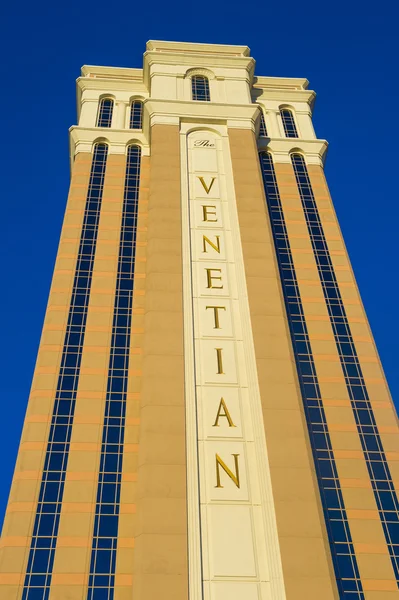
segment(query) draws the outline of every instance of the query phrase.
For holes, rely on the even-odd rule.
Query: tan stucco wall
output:
[[[17,600],[21,595],[36,509],[57,383],[58,374],[65,334],[87,193],[92,157],[91,153],[79,153],[74,163],[68,199],[53,276],[28,406],[5,519],[2,533],[0,557],[0,574],[1,596],[5,600]]]
[[[152,145],[150,166],[146,254],[142,383],[140,398],[140,429],[138,467],[137,516],[133,580],[133,597],[137,600],[151,600],[162,597],[166,600],[188,600],[185,428],[183,338],[182,277],[179,132],[177,126],[155,125],[152,129]]]
[[[254,342],[273,492],[287,600],[332,600],[338,598],[315,476],[290,339],[269,220],[267,212],[254,134],[250,130],[229,129],[229,135],[239,221]]]

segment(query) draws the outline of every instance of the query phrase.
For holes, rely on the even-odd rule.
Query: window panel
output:
[[[297,138],[298,135],[293,114],[291,110],[287,109],[281,109],[280,112],[284,128],[285,136],[289,138]]]
[[[111,98],[104,98],[100,100],[100,102],[97,123],[97,127],[111,128],[111,127],[114,102]]]
[[[140,100],[136,100],[131,103],[130,122],[130,129],[142,129],[142,122],[143,104]]]
[[[114,584],[121,481],[122,475],[126,401],[130,347],[135,259],[135,246],[134,237],[129,234],[137,229],[139,185],[140,179],[141,148],[132,145],[128,150],[124,194],[117,277],[115,297],[105,412],[104,416],[102,442],[91,559],[87,600],[114,600]]]
[[[340,598],[350,597],[354,600],[364,600],[364,596],[340,484],[322,399],[300,293],[293,261],[272,158],[269,152],[261,152],[260,159],[266,197],[276,250],[294,353],[312,451],[332,557]]]
[[[262,137],[267,137],[267,131],[264,114],[262,108],[261,110],[260,121],[260,125],[259,136]]]
[[[399,503],[371,405],[351,331],[332,262],[305,161],[301,154],[293,154],[291,158],[299,191],[321,283],[349,396],[366,462],[395,575],[399,587],[399,551],[391,537],[389,526],[389,520],[399,521]]]
[[[47,600],[49,593],[59,523],[69,451],[70,441],[80,369],[80,364],[84,339],[88,304],[90,295],[94,257],[96,248],[97,230],[101,207],[102,194],[108,150],[106,144],[95,144],[90,177],[73,287],[57,387],[41,485],[22,596],[22,600]],[[77,289],[82,283],[81,278],[82,264],[85,270],[84,283],[86,294],[78,294]],[[91,201],[94,179],[101,193],[97,195],[95,202]],[[77,325],[74,321],[75,311],[83,316]],[[90,229],[89,221],[96,226],[95,234]],[[45,547],[45,553],[38,549]],[[88,270],[87,260],[91,266]]]
[[[199,75],[194,75],[191,80],[192,84],[192,99],[199,101],[210,101],[209,81],[207,77]]]

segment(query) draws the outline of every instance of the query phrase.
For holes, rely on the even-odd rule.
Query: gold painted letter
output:
[[[217,222],[217,218],[213,219],[207,217],[209,216],[216,216],[216,206],[210,205],[202,205],[203,213],[203,221],[206,222]],[[211,211],[208,211],[208,209],[215,209],[215,212]]]
[[[220,236],[215,236],[216,241],[215,245],[207,236],[203,235],[203,253],[207,253],[206,243],[208,243],[216,252],[220,253]]]
[[[198,178],[207,194],[210,192],[216,178],[214,176],[211,181],[211,182],[208,187],[205,182],[203,177],[201,176],[200,178],[198,175]]]
[[[217,483],[216,488],[222,488],[225,486],[221,485],[220,476],[220,466],[232,480],[239,489],[240,487],[239,471],[238,460],[238,454],[233,454],[235,465],[235,474],[230,470],[217,453],[216,456],[216,475]]]
[[[220,401],[220,402],[215,422],[213,426],[213,427],[217,427],[219,426],[218,422],[221,417],[225,417],[229,423],[229,427],[236,427],[233,422],[223,397],[222,397]]]
[[[206,268],[207,276],[207,288],[210,289],[210,288],[217,289],[223,289],[223,285],[219,286],[214,286],[212,280],[217,280],[221,281],[221,276],[217,276],[212,274],[212,271],[216,272],[221,273],[221,269],[214,269]]]
[[[217,374],[224,374],[223,368],[222,353],[222,348],[215,348],[217,355],[217,361],[218,369]]]
[[[221,310],[226,310],[226,307],[222,306],[206,306],[206,310],[210,308],[212,308],[214,311],[214,323],[215,321],[214,329],[220,329],[219,315],[218,311]]]

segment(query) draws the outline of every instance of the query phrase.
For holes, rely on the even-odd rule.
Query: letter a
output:
[[[222,397],[220,401],[220,402],[217,413],[215,422],[213,426],[219,427],[217,426],[219,426],[218,422],[221,417],[225,417],[229,423],[229,427],[236,427],[233,422],[223,397]]]

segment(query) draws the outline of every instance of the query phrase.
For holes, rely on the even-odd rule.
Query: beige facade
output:
[[[288,598],[335,598],[335,580],[330,558],[317,486],[312,467],[312,459],[303,410],[279,280],[272,235],[265,204],[263,186],[258,165],[256,141],[251,131],[239,130],[230,130],[230,139],[242,243],[259,381],[262,400],[262,408],[275,501],[286,593]]]
[[[78,125],[70,128],[71,185],[26,418],[1,539],[0,560],[0,597],[5,600],[156,600],[339,600],[393,600],[398,597],[399,538],[394,525],[399,515],[399,434],[397,418],[326,184],[322,165],[328,143],[316,137],[311,118],[314,95],[305,79],[254,77],[255,62],[247,47],[149,41],[141,69],[84,66],[78,82]],[[65,357],[74,344],[68,336],[73,303],[84,302],[80,357],[74,372],[74,398],[63,462],[53,471],[48,462],[61,446],[53,446],[57,399],[68,389],[59,374],[69,374]],[[300,349],[292,306],[292,276],[302,324],[306,324],[306,354]],[[327,269],[341,303],[334,314],[323,269]],[[75,298],[78,265],[85,270],[86,296]],[[52,531],[37,529],[38,515],[52,512]],[[310,380],[300,364],[311,365],[318,398],[307,392]],[[120,265],[127,246],[134,259],[129,277]],[[94,238],[87,216],[95,203],[98,207]],[[317,213],[318,245],[310,234],[310,219]],[[129,331],[124,343],[116,324],[119,316]],[[84,240],[92,247],[92,261],[83,262]],[[116,398],[123,398],[123,414],[110,412]],[[106,150],[106,162],[95,164],[98,146]],[[257,155],[267,152],[270,179]],[[315,408],[323,415],[322,430],[314,419]],[[57,498],[52,498],[49,481],[57,481]],[[307,177],[297,178],[297,156]],[[108,437],[111,426],[117,428],[119,439]],[[43,505],[41,491],[46,483],[49,495]],[[335,477],[325,475],[326,457]],[[141,152],[137,163],[132,158],[131,147]],[[291,280],[284,279],[289,254]],[[125,372],[114,357],[124,355]],[[119,377],[122,382],[116,392],[112,382]],[[304,195],[314,206],[308,214]],[[111,501],[103,490],[114,490]],[[266,131],[259,126],[262,113]]]

